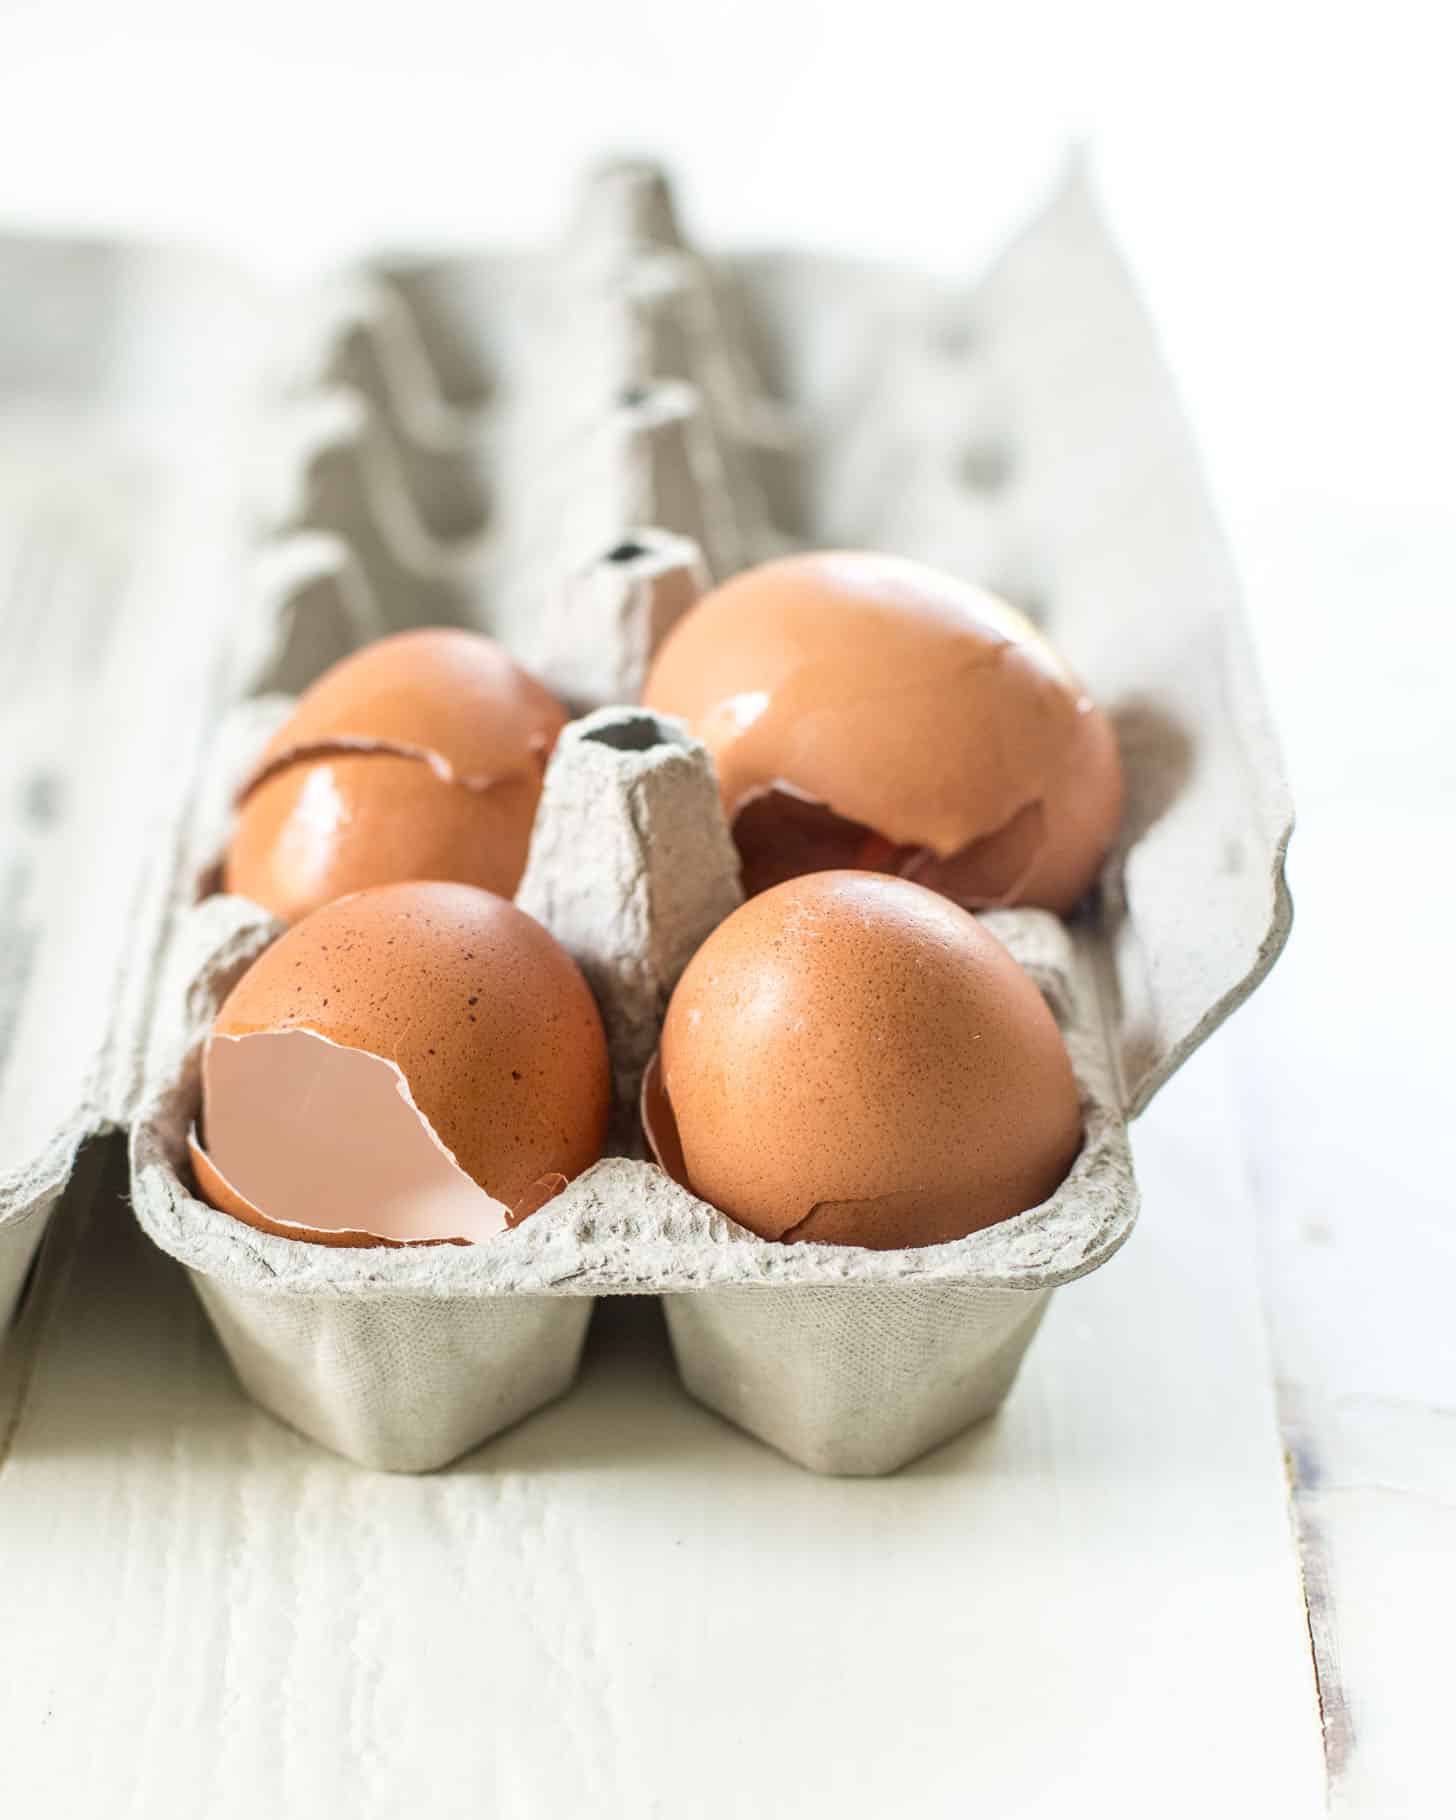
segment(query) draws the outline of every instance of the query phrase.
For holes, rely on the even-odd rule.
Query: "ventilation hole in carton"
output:
[[[603,745],[615,751],[631,753],[647,752],[659,746],[677,746],[680,742],[666,725],[654,716],[645,713],[626,717],[592,729],[582,735],[582,740]]]
[[[626,409],[637,409],[646,404],[651,396],[651,389],[641,386],[628,386],[619,392],[619,404]]]
[[[651,552],[646,544],[632,539],[626,539],[616,545],[606,553],[604,560],[609,563],[618,564],[627,564],[648,556]]]
[[[959,475],[962,484],[976,491],[995,492],[1005,488],[1012,478],[1015,464],[1010,445],[1003,438],[987,437],[974,441],[964,448],[959,459]]]

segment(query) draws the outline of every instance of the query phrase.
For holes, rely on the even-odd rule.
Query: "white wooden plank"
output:
[[[1101,1274],[1060,1294],[1004,1415],[891,1480],[843,1483],[810,1477],[695,1407],[677,1387],[651,1304],[606,1308],[577,1394],[455,1468],[423,1480],[375,1477],[332,1460],[249,1408],[233,1385],[186,1287],[113,1202],[101,1201],[34,1346],[35,1369],[22,1393],[0,1479],[0,1635],[25,1642],[0,1654],[3,1774],[17,1812],[170,1815],[464,1814],[876,1815],[1128,1813],[1226,1817],[1257,1787],[1261,1809],[1291,1820],[1323,1811],[1323,1775],[1303,1613],[1266,1372],[1248,1213],[1225,1130],[1222,1070],[1199,1061],[1158,1106],[1142,1148],[1150,1211],[1126,1251]]]
[[[1456,579],[1444,516],[1403,508],[1347,514],[1310,500],[1246,528],[1247,563],[1268,670],[1287,733],[1301,815],[1291,863],[1297,934],[1269,986],[1235,1027],[1279,1391],[1303,1548],[1336,1814],[1419,1820],[1449,1804],[1446,1731],[1451,1685],[1441,1640],[1456,1627],[1456,1329],[1449,1314],[1456,1248],[1450,1033],[1456,1022],[1456,977],[1449,964],[1456,756],[1450,737],[1449,682],[1456,640],[1447,605]]]

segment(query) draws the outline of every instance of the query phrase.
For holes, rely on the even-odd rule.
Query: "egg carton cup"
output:
[[[1125,1124],[1269,968],[1289,928],[1282,869],[1289,807],[1225,557],[1149,330],[1079,172],[973,289],[947,288],[871,265],[792,255],[709,261],[685,245],[661,176],[628,164],[596,176],[561,247],[539,254],[376,265],[339,276],[294,317],[285,358],[271,348],[263,430],[233,473],[247,491],[249,570],[221,619],[193,625],[210,663],[202,735],[167,796],[171,937],[140,928],[133,956],[142,1008],[109,1041],[145,1064],[145,1091],[113,1101],[133,1126],[134,1204],[146,1231],[188,1269],[248,1391],[294,1426],[358,1461],[412,1471],[444,1463],[568,1387],[594,1295],[660,1295],[683,1382],[709,1406],[819,1471],[887,1472],[997,1406],[1055,1286],[1099,1266],[1127,1236],[1137,1212]],[[1087,1139],[1072,1175],[1047,1205],[951,1245],[894,1253],[760,1241],[696,1200],[636,1154],[629,1108],[676,973],[737,894],[710,771],[682,730],[631,708],[652,650],[706,584],[784,549],[837,545],[896,549],[989,583],[1044,623],[1114,720],[1128,777],[1128,817],[1093,913],[1066,927],[1035,911],[988,918],[1037,979],[1065,1031],[1083,1096]],[[194,1199],[180,1146],[197,1107],[198,1045],[227,985],[276,930],[257,908],[216,894],[232,786],[295,694],[332,661],[380,632],[446,622],[495,634],[580,713],[553,758],[520,900],[576,954],[604,1007],[618,1092],[611,1154],[520,1228],[480,1246],[347,1252],[256,1233]]]

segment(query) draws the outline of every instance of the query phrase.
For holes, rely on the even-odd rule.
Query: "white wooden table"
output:
[[[1292,947],[1264,991],[1161,1097],[1136,1133],[1146,1212],[1132,1243],[1105,1272],[1058,1295],[1020,1386],[996,1421],[882,1484],[814,1480],[695,1408],[674,1384],[654,1309],[620,1304],[600,1315],[581,1391],[486,1452],[425,1481],[366,1476],[297,1441],[243,1401],[177,1273],[138,1238],[105,1155],[83,1175],[0,1378],[0,1811],[8,1815],[707,1815],[1280,1815],[1428,1816],[1442,1811],[1456,1588],[1456,1329],[1451,1320],[1451,1065],[1452,600],[1450,254],[1434,233],[1456,142],[1436,93],[1442,65],[1398,4],[1382,9],[1378,43],[1294,8],[1226,7],[1196,41],[1172,8],[1058,5],[950,24],[927,0],[897,6],[903,49],[887,46],[882,8],[775,5],[541,7],[516,20],[427,1],[376,22],[264,0],[224,26],[159,0],[126,11],[62,0],[0,17],[0,160],[9,219],[189,233],[296,270],[371,238],[460,239],[539,230],[584,151],[623,138],[677,157],[702,237],[842,241],[963,270],[1027,201],[1067,132],[1085,130],[1203,442],[1240,561],[1300,804]]]

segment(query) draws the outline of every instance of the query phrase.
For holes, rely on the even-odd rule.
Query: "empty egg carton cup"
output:
[[[594,181],[564,249],[542,257],[379,268],[338,285],[307,334],[276,406],[283,446],[257,503],[267,533],[256,588],[230,649],[234,697],[193,817],[187,875],[204,877],[224,835],[227,794],[291,692],[374,631],[442,621],[491,631],[580,712],[551,759],[520,901],[579,959],[609,1028],[618,1105],[611,1154],[520,1227],[474,1247],[347,1251],[257,1233],[194,1198],[183,1154],[197,1105],[200,1045],[222,994],[277,930],[254,905],[211,895],[179,920],[153,1025],[148,1096],[133,1129],[134,1206],[146,1230],[189,1271],[246,1388],[285,1421],[356,1461],[402,1471],[440,1466],[568,1388],[595,1295],[660,1295],[683,1383],[703,1402],[813,1470],[889,1472],[989,1412],[1004,1398],[1053,1288],[1101,1265],[1129,1235],[1137,1207],[1125,1122],[1268,969],[1289,927],[1281,867],[1289,810],[1226,566],[1148,330],[1079,178],[972,293],[952,296],[910,277],[816,258],[706,262],[684,246],[661,178],[619,166]],[[1045,1205],[949,1245],[886,1253],[755,1239],[639,1157],[630,1110],[672,986],[696,946],[737,901],[737,871],[706,754],[676,725],[630,706],[656,644],[706,583],[787,547],[838,544],[898,549],[989,582],[1042,618],[1117,725],[1130,789],[1126,825],[1092,913],[1068,926],[1035,910],[987,918],[1044,991],[1066,1036],[1083,1097],[1086,1141],[1069,1178]]]

